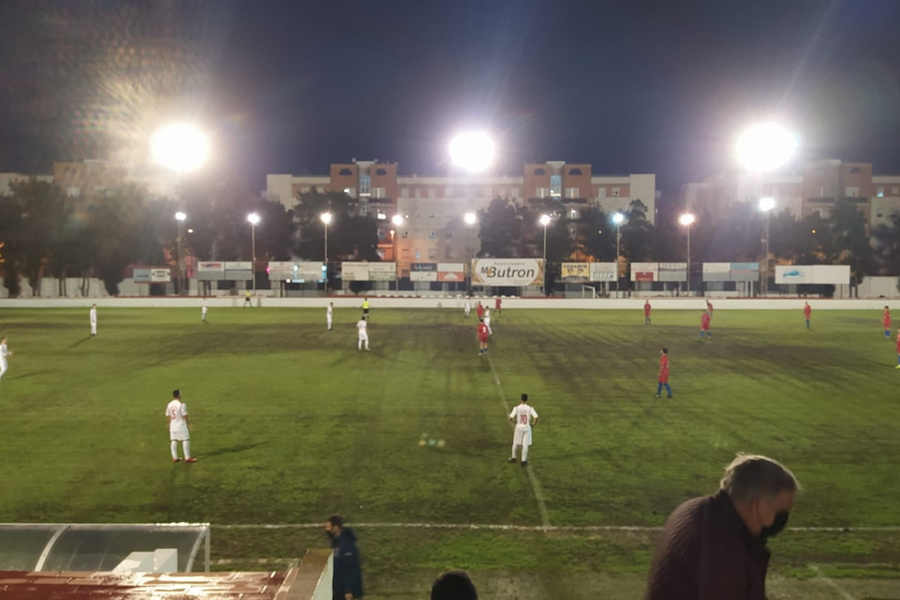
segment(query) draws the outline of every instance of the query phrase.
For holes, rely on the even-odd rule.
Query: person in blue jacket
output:
[[[363,597],[363,586],[359,553],[356,543],[357,539],[352,529],[344,527],[342,518],[336,515],[330,517],[325,525],[325,530],[330,539],[334,555],[333,566],[333,600],[351,600]]]

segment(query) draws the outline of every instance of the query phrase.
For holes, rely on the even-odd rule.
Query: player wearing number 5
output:
[[[534,408],[528,404],[528,395],[523,393],[520,404],[513,408],[508,418],[515,424],[514,440],[512,447],[512,454],[509,463],[516,463],[517,448],[521,446],[521,465],[525,466],[529,465],[527,460],[529,447],[532,442],[532,428],[538,421],[538,415]]]

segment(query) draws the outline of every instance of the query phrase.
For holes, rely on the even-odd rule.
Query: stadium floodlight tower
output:
[[[329,212],[325,212],[320,215],[320,220],[322,221],[324,228],[324,258],[323,267],[324,291],[327,297],[327,289],[328,281],[327,277],[328,263],[328,226],[333,222],[333,215]]]
[[[616,281],[616,298],[619,294],[619,282],[620,250],[620,226],[625,220],[625,215],[621,212],[616,212],[612,217],[612,221],[616,226],[616,269],[615,273]]]
[[[254,297],[256,294],[256,264],[255,241],[255,229],[260,221],[260,216],[256,213],[250,213],[247,218],[248,221],[251,225],[251,274]]]
[[[691,227],[695,220],[695,216],[690,213],[684,213],[679,218],[679,224],[686,228],[687,242],[687,292],[689,296],[691,291],[690,278],[691,268],[690,245],[690,237]]]
[[[176,174],[177,180],[176,200],[183,206],[184,200],[183,179],[184,175],[197,170],[207,161],[209,154],[209,143],[204,133],[196,126],[186,123],[173,123],[162,127],[153,134],[150,141],[150,149],[153,162]],[[179,257],[178,261],[179,277],[179,293],[184,294],[185,289],[183,245],[183,223],[186,218],[185,212],[177,211],[176,216],[179,225],[178,234]]]
[[[543,226],[543,274],[542,291],[546,297],[546,275],[547,267],[546,263],[547,245],[547,226],[552,222],[552,217],[548,214],[542,214],[538,222]]]
[[[472,231],[477,221],[477,215],[473,212],[468,212],[464,214],[464,222],[467,227],[467,264],[464,269],[464,273],[468,272],[468,277],[466,289],[467,293],[471,293],[472,263],[473,258],[472,237]]]
[[[455,136],[451,141],[448,148],[451,160],[454,165],[472,173],[479,173],[485,171],[493,164],[495,152],[494,142],[486,132],[464,132]]]
[[[182,211],[177,211],[174,216],[177,222],[177,235],[178,257],[178,276],[179,294],[184,294],[185,270],[183,243],[183,231],[184,223],[187,217],[186,213]]]
[[[737,160],[747,171],[759,175],[778,169],[790,161],[798,148],[798,137],[786,128],[774,122],[769,122],[751,126],[738,137],[736,148]],[[761,270],[761,291],[764,295],[768,289],[769,267],[769,223],[770,213],[776,206],[773,198],[760,198],[759,209],[766,214],[765,259],[765,269]]]

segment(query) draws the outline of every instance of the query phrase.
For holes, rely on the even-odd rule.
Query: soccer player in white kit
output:
[[[333,302],[329,302],[326,313],[327,326],[327,330],[332,330],[333,318]]]
[[[3,336],[5,337],[0,338],[0,379],[2,379],[3,375],[7,372],[8,368],[8,362],[7,357],[12,356],[12,352],[8,350],[7,343],[7,337]]]
[[[491,316],[490,309],[486,307],[484,314],[483,321],[486,326],[488,330],[488,334],[492,336],[491,321]]]
[[[96,304],[93,304],[90,311],[90,315],[91,335],[96,337],[97,333],[97,309]]]
[[[178,455],[177,450],[178,441],[182,442],[184,457],[184,461],[190,463],[196,462],[196,458],[191,457],[190,453],[189,422],[186,406],[181,399],[180,390],[173,390],[173,400],[167,405],[166,414],[170,435],[170,448],[173,462],[176,463],[182,460]]]
[[[201,319],[205,324],[208,311],[208,308],[207,301],[204,299],[202,303],[201,310]]]
[[[520,404],[513,408],[508,418],[515,424],[514,440],[513,442],[510,463],[516,463],[517,448],[521,446],[522,450],[521,454],[522,458],[521,463],[522,466],[528,466],[527,460],[529,447],[532,442],[532,428],[538,421],[538,415],[534,408],[528,404],[528,395],[523,393]]]
[[[467,318],[469,316],[471,309],[471,301],[469,297],[467,295],[464,308],[465,317]]]
[[[361,350],[363,349],[363,344],[365,344],[365,350],[368,351],[369,349],[369,340],[367,330],[367,321],[365,316],[362,316],[357,324],[358,332],[358,349]]]

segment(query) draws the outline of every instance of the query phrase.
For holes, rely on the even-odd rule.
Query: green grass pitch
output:
[[[792,468],[805,488],[792,513],[790,526],[872,528],[841,532],[790,530],[772,542],[771,597],[841,598],[838,588],[858,598],[900,598],[900,380],[894,341],[884,341],[880,311],[816,311],[809,331],[799,311],[716,311],[711,341],[699,339],[699,312],[654,311],[652,326],[644,326],[642,311],[506,310],[494,317],[489,361],[477,355],[474,315],[465,320],[462,310],[387,310],[372,306],[369,353],[356,350],[356,309],[335,309],[335,330],[327,332],[323,309],[211,309],[205,325],[198,309],[100,309],[98,338],[90,338],[87,309],[4,309],[0,314],[0,335],[9,335],[10,369],[0,384],[2,483],[0,487],[0,522],[144,522],[207,521],[213,524],[213,558],[217,569],[274,570],[327,541],[319,528],[225,528],[230,525],[319,523],[334,512],[361,526],[358,531],[370,598],[425,598],[433,578],[445,567],[467,568],[487,598],[639,598],[653,549],[653,531],[582,530],[580,526],[659,526],[680,501],[715,491],[724,465],[739,451],[771,455]],[[529,458],[550,526],[564,528],[547,532],[528,470],[506,463],[513,434],[505,413],[524,391],[541,416]],[[193,465],[171,464],[164,410],[174,388],[181,388],[192,422]],[[672,399],[653,399],[660,346],[670,348]],[[385,527],[402,523],[519,525],[534,529],[500,530]]]

